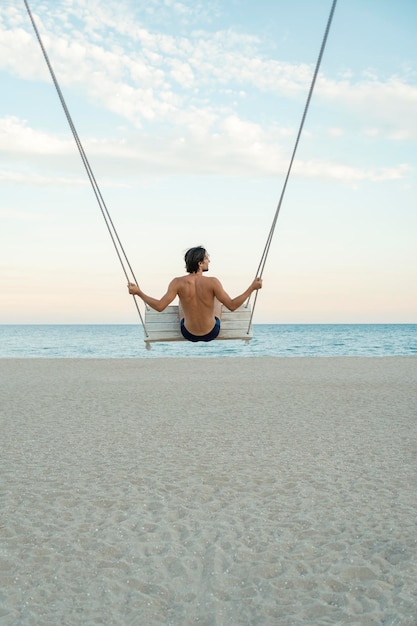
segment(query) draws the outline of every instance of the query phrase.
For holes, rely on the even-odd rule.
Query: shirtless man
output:
[[[254,290],[262,289],[262,279],[256,278],[246,290],[240,295],[232,298],[226,293],[218,279],[214,277],[206,277],[202,274],[208,271],[210,260],[208,253],[203,247],[196,247],[188,250],[184,257],[188,274],[184,276],[175,278],[171,281],[165,294],[160,300],[147,295],[135,283],[128,283],[128,289],[130,294],[139,296],[144,302],[157,311],[163,311],[178,295],[180,302],[180,326],[183,337],[192,342],[203,341],[207,342],[216,339],[220,331],[221,303],[232,312],[241,306]]]

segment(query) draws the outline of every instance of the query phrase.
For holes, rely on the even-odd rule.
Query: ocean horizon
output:
[[[131,358],[249,357],[272,356],[280,357],[391,356],[417,355],[417,324],[255,324],[253,328],[254,338],[248,343],[238,340],[193,344],[185,341],[161,343],[152,343],[151,349],[147,351],[142,326],[133,324],[0,324],[0,358]]]

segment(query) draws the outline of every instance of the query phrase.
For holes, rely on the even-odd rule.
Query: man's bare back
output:
[[[216,316],[220,319],[221,313],[219,302],[233,312],[243,304],[253,291],[262,288],[262,281],[259,277],[253,281],[246,291],[232,299],[225,291],[217,278],[203,276],[208,270],[210,261],[209,256],[204,248],[198,246],[187,251],[185,257],[188,274],[184,276],[175,278],[170,282],[167,291],[160,300],[147,295],[136,284],[128,283],[129,293],[140,297],[152,308],[158,311],[163,311],[178,295],[180,302],[180,314],[184,319],[184,325],[187,331],[198,338],[206,335],[211,332],[216,322]]]
[[[197,336],[204,335],[211,331],[215,322],[214,317],[221,317],[221,307],[218,303],[217,310],[215,306],[216,302],[214,286],[213,282],[215,279],[194,273],[175,279],[177,292],[180,302],[180,318],[184,318],[184,324],[188,331]]]

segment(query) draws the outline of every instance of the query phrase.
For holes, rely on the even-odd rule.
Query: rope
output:
[[[96,198],[121,266],[127,281],[130,282],[125,262],[136,284],[136,278],[104,200],[71,117],[48,56],[37,28],[27,0],[23,0],[28,14],[55,87],[78,149]],[[297,150],[317,78],[336,6],[338,0],[333,0],[311,84],[291,158],[277,207],[256,274],[257,277],[262,277],[268,256],[276,225]],[[247,332],[249,335],[259,291],[256,290]],[[149,336],[135,296],[134,302],[146,336]],[[245,306],[249,306],[249,298]]]
[[[262,277],[269,252],[276,225],[283,200],[292,168],[304,124],[307,114],[318,74],[320,67],[332,21],[337,2],[337,0],[333,0],[325,31],[322,41],[320,50],[312,80],[298,132],[289,165],[277,207],[268,236],[266,242],[257,271],[256,277]],[[259,291],[256,291],[247,333],[249,334],[251,325]],[[247,304],[249,306],[249,298]]]
[[[120,263],[127,281],[131,283],[125,264],[126,264],[135,283],[137,283],[136,278],[123,246],[117,232],[90,165],[78,134],[73,122],[55,74],[44,46],[30,9],[27,0],[23,0],[28,14],[48,68],[63,109],[78,149],[94,193]],[[135,296],[133,298],[136,308],[146,336],[148,335],[144,321]]]

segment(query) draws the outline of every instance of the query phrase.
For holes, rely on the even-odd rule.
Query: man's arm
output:
[[[132,283],[128,283],[128,287],[130,295],[135,295],[139,296],[142,300],[152,308],[160,312],[164,310],[175,298],[177,294],[177,280],[175,277],[170,283],[168,287],[167,292],[163,295],[161,299],[157,299],[147,295],[136,284]]]
[[[219,301],[230,310],[233,311],[239,308],[251,294],[254,291],[262,288],[262,278],[256,278],[246,290],[241,294],[232,299],[225,291],[220,282],[217,278],[213,278],[214,284],[214,294]]]

